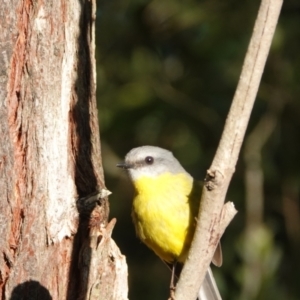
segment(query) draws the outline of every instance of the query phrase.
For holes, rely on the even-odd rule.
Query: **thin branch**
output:
[[[255,24],[252,36],[245,59],[242,71],[238,85],[226,122],[219,146],[211,166],[207,172],[205,188],[203,190],[197,225],[193,242],[187,259],[181,274],[175,293],[175,300],[194,300],[196,297],[214,253],[215,249],[224,230],[224,222],[220,221],[224,214],[224,210],[227,220],[233,218],[235,211],[224,209],[224,201],[230,181],[234,172],[236,164],[249,119],[255,99],[278,19],[283,0],[262,0],[258,15]]]

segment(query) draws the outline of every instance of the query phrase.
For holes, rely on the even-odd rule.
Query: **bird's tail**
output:
[[[222,300],[212,272],[210,267],[209,267],[202,285],[199,291],[198,298],[198,300]]]

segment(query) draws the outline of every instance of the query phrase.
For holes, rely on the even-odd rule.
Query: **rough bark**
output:
[[[112,228],[106,231],[109,209],[105,189],[102,167],[95,93],[94,30],[95,3],[83,0],[75,1],[70,0],[52,1],[13,0],[0,2],[0,131],[1,135],[0,152],[0,299],[31,299],[92,299],[92,289],[99,288],[104,299],[127,299],[126,262],[109,236]],[[96,191],[100,192],[98,198],[89,206],[79,205],[76,199]],[[105,276],[111,279],[105,287],[96,283]],[[91,272],[92,265],[97,263],[97,272]],[[121,269],[116,268],[117,263],[121,265]]]

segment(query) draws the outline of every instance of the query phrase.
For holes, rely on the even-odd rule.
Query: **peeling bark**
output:
[[[102,276],[101,269],[91,275],[91,263],[94,258],[92,242],[96,230],[100,242],[107,223],[109,209],[107,198],[99,198],[89,210],[80,211],[76,205],[76,199],[105,189],[101,158],[95,91],[94,30],[95,2],[86,1],[49,1],[13,0],[0,3],[0,131],[1,135],[0,150],[0,292],[0,299],[17,299],[21,295],[26,295],[32,299],[90,299],[86,294],[90,284]],[[114,248],[113,254],[123,266],[122,273],[114,268],[107,276],[126,282],[127,271],[124,257]],[[127,299],[127,289],[123,287],[123,297],[113,298],[114,288],[118,285],[117,280],[113,279],[107,287],[107,299]],[[106,234],[100,248],[112,249],[114,242]],[[97,260],[100,266],[107,264],[108,256],[103,255]],[[84,268],[78,263],[85,260]],[[88,250],[82,251],[82,246]]]

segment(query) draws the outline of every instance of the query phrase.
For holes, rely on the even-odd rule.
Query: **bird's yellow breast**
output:
[[[166,173],[155,177],[150,177],[144,176],[134,181],[134,185],[136,193],[133,203],[133,210],[132,214],[137,233],[140,239],[162,259],[168,262],[176,260],[182,262],[185,260],[191,241],[194,232],[195,220],[195,214],[198,208],[199,199],[195,199],[195,193],[191,193],[193,189],[193,179],[188,175],[184,173],[176,174],[170,173]]]

